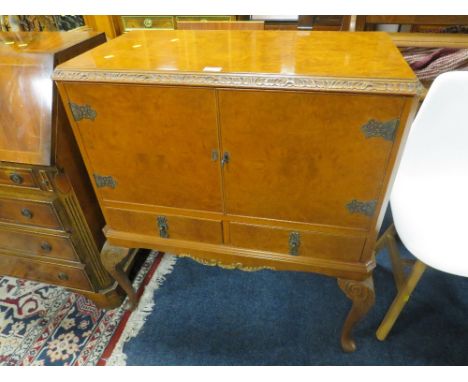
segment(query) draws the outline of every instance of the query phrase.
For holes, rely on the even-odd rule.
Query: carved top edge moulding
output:
[[[287,89],[343,92],[347,91],[369,93],[418,95],[424,89],[418,80],[390,80],[351,78],[317,77],[311,76],[298,76],[234,73],[213,73],[207,74],[184,72],[165,73],[161,72],[111,71],[94,71],[57,69],[54,73],[53,79],[59,81],[72,81],[121,83],[134,83],[168,85],[223,87],[273,89],[287,90]]]

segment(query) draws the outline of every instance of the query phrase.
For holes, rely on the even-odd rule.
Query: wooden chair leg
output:
[[[404,271],[405,261],[401,259],[397,243],[395,238],[397,234],[394,224],[391,224],[378,240],[376,244],[376,253],[385,246],[388,247],[392,268],[393,277],[398,291],[400,291],[404,284],[406,279]]]
[[[382,341],[385,340],[401,312],[415,288],[421,277],[427,267],[425,264],[418,260],[417,260],[414,265],[407,280],[398,293],[385,316],[376,333],[377,338]]]
[[[394,226],[392,223],[387,229],[380,237],[376,242],[375,247],[375,251],[376,253],[380,251],[383,247],[387,245],[387,242],[388,234],[392,232],[393,229],[394,231]]]
[[[405,283],[406,277],[404,271],[404,264],[401,258],[397,243],[395,238],[396,232],[394,225],[392,224],[392,229],[388,231],[387,236],[387,241],[390,258],[392,267],[392,271],[395,283],[398,291],[402,289]]]

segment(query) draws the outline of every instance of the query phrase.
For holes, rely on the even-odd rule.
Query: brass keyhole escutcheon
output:
[[[230,156],[229,152],[224,152],[224,153],[221,160],[221,165],[222,167],[227,164],[228,164],[230,160]]]

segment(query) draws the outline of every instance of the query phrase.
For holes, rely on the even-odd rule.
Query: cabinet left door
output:
[[[121,202],[130,206],[134,204],[216,212],[222,212],[221,181],[215,91],[208,89],[118,84],[66,83],[61,90],[71,112],[73,129],[86,163],[89,174],[96,187],[101,206],[105,206],[107,201]]]

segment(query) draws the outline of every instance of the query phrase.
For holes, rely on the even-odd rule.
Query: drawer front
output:
[[[237,247],[260,250],[295,256],[300,256],[352,262],[359,261],[366,237],[338,235],[313,231],[293,230],[256,225],[251,225],[236,223],[230,223],[230,244]]]
[[[36,261],[15,256],[11,256],[2,254],[0,257],[0,274],[30,280],[53,284],[61,286],[90,291],[94,290],[84,270],[80,268]]]
[[[105,213],[106,219],[109,227],[115,230],[161,237],[169,239],[183,240],[219,244],[223,243],[222,234],[222,224],[220,220],[215,220],[192,218],[163,214],[137,212],[110,208],[106,208]]]
[[[57,212],[52,201],[46,202],[40,202],[25,200],[18,200],[14,199],[0,198],[0,221],[38,226],[55,229],[63,229],[57,214]]]
[[[124,27],[125,31],[130,31],[136,29],[174,29],[174,20],[172,16],[122,16],[122,20]]]
[[[78,262],[79,259],[75,252],[72,242],[69,238],[42,234],[40,235],[33,233],[19,231],[15,231],[4,229],[0,229],[0,250],[16,251],[41,258],[53,258]]]
[[[191,16],[187,16],[179,15],[181,16],[176,16],[176,21],[188,21],[199,22],[220,21],[235,21],[235,16],[221,15],[211,15]]]
[[[0,168],[0,185],[12,186],[28,188],[39,188],[39,187],[34,178],[32,170],[11,168]]]

